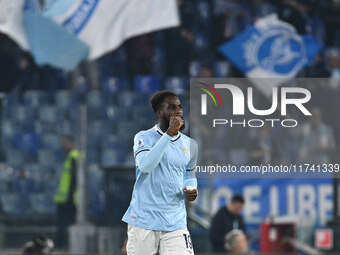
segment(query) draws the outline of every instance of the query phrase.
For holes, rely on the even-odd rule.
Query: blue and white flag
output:
[[[42,15],[40,10],[40,6],[36,0],[26,0],[24,6],[23,19],[24,27],[29,46],[29,50],[34,58],[36,64],[41,65],[49,64],[50,65],[67,70],[72,70],[76,68],[79,62],[87,58],[89,54],[89,47],[83,42],[71,34],[65,29],[50,19]]]
[[[220,52],[224,55],[240,70],[249,78],[280,78],[276,80],[281,82],[294,77],[303,67],[312,63],[315,56],[321,48],[321,46],[312,35],[302,35],[297,34],[296,29],[291,25],[278,19],[277,14],[272,14],[258,20],[254,25],[246,30],[231,41],[220,46]],[[259,88],[265,92],[270,91],[268,88]],[[274,87],[275,84],[271,83]]]
[[[179,20],[176,0],[59,0],[48,0],[40,11],[32,8],[38,0],[0,0],[0,7],[5,6],[7,11],[0,18],[0,31],[6,33],[20,45],[24,50],[30,50],[38,65],[48,64],[71,71],[82,59],[95,59],[119,47],[127,38],[179,25]]]
[[[49,1],[52,3],[46,6],[43,14],[62,26],[70,33],[76,36],[90,47],[89,59],[95,59],[116,48],[128,38],[166,28],[179,25],[179,21],[176,0],[110,0],[59,0],[57,1]]]

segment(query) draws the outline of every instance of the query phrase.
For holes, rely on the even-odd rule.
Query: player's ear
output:
[[[157,118],[160,118],[161,116],[161,111],[159,110],[157,110],[156,113]]]

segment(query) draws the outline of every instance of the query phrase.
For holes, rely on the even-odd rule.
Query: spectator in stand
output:
[[[223,43],[231,39],[236,35],[242,32],[252,24],[251,6],[249,2],[244,0],[240,1],[230,0],[216,0],[214,5],[213,18],[213,25],[212,36],[213,46],[215,50]],[[221,59],[225,59],[222,55],[218,53],[218,57]]]
[[[203,65],[202,65],[199,76],[197,77],[204,78],[212,78],[213,76],[213,71],[211,66],[207,64]]]
[[[210,239],[212,246],[212,252],[225,252],[229,251],[224,246],[227,235],[230,231],[235,230],[241,230],[245,233],[245,224],[243,218],[241,214],[244,206],[244,199],[240,194],[235,194],[227,205],[220,208],[213,218],[211,223],[210,234]]]
[[[327,65],[329,70],[329,77],[335,79],[332,79],[330,83],[330,87],[333,89],[339,89],[340,87],[340,54],[338,50],[331,50],[328,55],[327,61]]]
[[[194,56],[193,47],[195,38],[194,34],[195,26],[197,23],[197,7],[192,0],[178,0],[179,12],[180,12],[181,22],[180,26],[166,30],[165,35],[165,40],[166,62],[166,71],[169,76],[173,76],[188,75],[188,69],[190,61],[192,61]]]
[[[275,163],[284,163],[284,159],[281,156],[279,145],[277,141],[273,137],[271,134],[271,127],[265,125],[258,129],[258,134],[250,143],[248,155],[250,165],[255,165]]]
[[[309,19],[307,11],[308,10],[308,6],[304,4],[303,3],[302,1],[292,0],[280,0],[278,6],[279,4],[279,8],[278,12],[279,18],[293,25],[296,29],[299,34],[305,34],[309,30],[308,25],[308,19]]]
[[[154,45],[153,36],[150,32],[149,34],[142,35],[131,38],[126,43],[128,66],[129,77],[134,77],[135,75],[146,74],[151,74],[152,62],[152,58],[154,54]]]
[[[326,78],[330,76],[330,72],[329,71],[326,67],[326,65],[324,61],[322,56],[319,54],[317,54],[312,65],[306,68],[306,71],[303,76],[305,77],[322,78]]]
[[[298,153],[298,162],[302,164],[304,163],[313,164],[321,164],[330,162],[331,154],[335,148],[335,141],[332,129],[322,122],[322,114],[319,108],[316,107],[311,110],[312,115],[309,119],[307,123],[302,126],[302,135],[300,147]]]

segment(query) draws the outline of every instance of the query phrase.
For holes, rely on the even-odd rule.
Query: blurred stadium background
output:
[[[0,254],[19,253],[23,244],[39,233],[53,239],[56,233],[55,222],[56,206],[53,199],[65,155],[60,148],[60,136],[67,134],[74,135],[79,146],[81,136],[86,139],[86,158],[87,194],[86,219],[97,227],[96,241],[89,253],[119,253],[125,238],[126,226],[120,220],[128,206],[134,182],[134,161],[132,153],[133,137],[137,131],[151,127],[156,120],[147,101],[154,92],[163,89],[172,90],[179,95],[188,119],[190,77],[243,77],[242,73],[218,52],[218,46],[238,35],[260,18],[271,13],[277,13],[281,19],[292,24],[299,34],[311,33],[323,46],[322,50],[316,57],[313,64],[302,69],[297,76],[304,78],[340,78],[340,2],[336,0],[315,1],[311,0],[178,0],[178,8],[181,22],[179,26],[134,37],[125,41],[121,46],[93,61],[82,62],[74,71],[66,71],[49,65],[39,66],[29,52],[23,50],[4,33],[0,34],[0,80],[1,92],[0,205]],[[339,252],[340,229],[326,223],[338,216],[332,200],[339,196],[333,192],[333,179],[267,180],[257,180],[199,179],[199,200],[189,206],[189,225],[196,253],[210,253],[208,229],[211,218],[218,208],[226,202],[232,193],[242,193],[246,199],[244,214],[252,249],[259,252],[261,239],[260,225],[269,215],[270,206],[269,190],[274,187],[279,194],[279,216],[286,215],[289,202],[295,204],[296,208],[290,216],[295,220],[296,238],[314,247],[314,233],[317,228],[331,228],[334,232],[334,249],[324,252]],[[334,149],[327,157],[327,162],[339,162],[339,151],[336,146],[340,144],[340,109],[339,104],[340,84],[335,82],[316,87],[310,86],[313,97],[313,105],[321,110],[323,124],[328,126],[333,133]],[[248,157],[249,141],[258,135],[254,130],[233,129],[228,138],[230,150],[226,158],[237,164],[252,161]],[[279,157],[291,164],[299,153],[301,136],[288,134],[281,130],[273,130],[275,137],[279,137]],[[299,205],[311,192],[313,197],[312,207],[299,210]],[[86,121],[81,123],[81,106],[86,106]],[[213,151],[202,151],[206,156],[213,155]]]

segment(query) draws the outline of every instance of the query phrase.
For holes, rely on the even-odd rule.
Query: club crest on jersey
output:
[[[185,147],[181,147],[181,148],[183,151],[186,156],[187,154],[189,150],[189,149]]]
[[[137,145],[138,149],[142,148],[144,145],[143,139],[139,139],[137,143]]]

